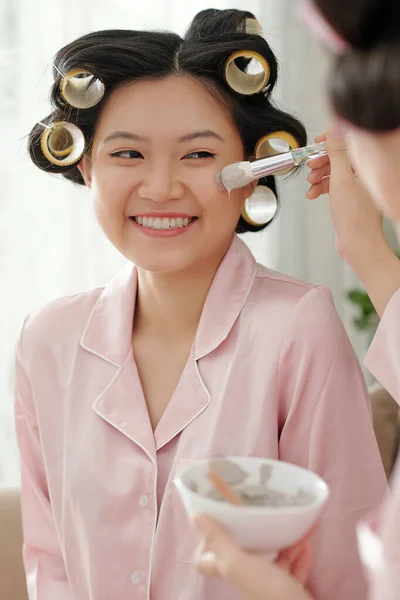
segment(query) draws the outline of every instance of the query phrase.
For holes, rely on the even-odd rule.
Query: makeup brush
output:
[[[225,166],[217,176],[217,182],[223,185],[229,191],[243,187],[251,182],[286,169],[294,168],[306,162],[310,159],[326,155],[326,143],[324,142],[318,144],[307,146],[253,161],[244,161]]]

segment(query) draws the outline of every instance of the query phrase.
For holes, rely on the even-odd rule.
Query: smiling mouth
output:
[[[151,229],[165,230],[174,229],[184,228],[199,218],[197,217],[186,218],[178,217],[173,218],[161,217],[139,217],[130,217],[139,225]]]

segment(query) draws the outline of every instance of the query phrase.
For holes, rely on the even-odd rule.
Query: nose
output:
[[[177,200],[183,197],[184,189],[183,183],[179,179],[173,166],[165,163],[163,164],[157,163],[147,169],[138,188],[138,193],[141,198],[153,201],[153,202],[162,203],[172,200]]]

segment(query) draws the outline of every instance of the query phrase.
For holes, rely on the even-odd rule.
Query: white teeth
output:
[[[188,218],[183,218],[179,217],[170,219],[165,217],[164,218],[156,217],[147,217],[135,217],[135,221],[140,225],[149,228],[164,230],[186,227],[192,219]]]

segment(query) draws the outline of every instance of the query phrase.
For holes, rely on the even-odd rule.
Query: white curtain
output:
[[[41,172],[29,162],[24,138],[34,123],[48,114],[47,96],[51,79],[51,60],[58,48],[82,34],[101,28],[152,28],[171,29],[181,34],[196,12],[205,8],[239,8],[253,11],[263,24],[266,37],[280,60],[281,75],[277,98],[285,109],[298,115],[306,124],[311,139],[329,124],[324,91],[326,58],[296,18],[296,0],[255,0],[206,2],[202,0],[71,0],[65,2],[50,0],[0,0],[0,71],[2,84],[0,95],[0,123],[1,131],[0,154],[1,213],[0,262],[2,284],[0,298],[0,486],[18,482],[18,463],[13,425],[13,377],[12,368],[15,337],[25,315],[51,298],[105,283],[125,261],[105,240],[94,221],[87,191]],[[312,205],[303,198],[307,188],[304,173],[281,185],[282,211],[276,223],[264,233],[245,237],[260,262],[294,276],[331,287],[338,309],[358,350],[363,353],[364,340],[357,337],[351,327],[351,315],[344,299],[345,288],[354,281],[333,250],[333,236],[326,199]]]

